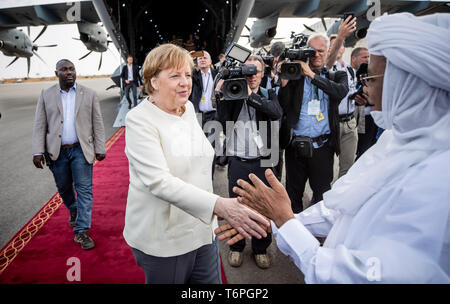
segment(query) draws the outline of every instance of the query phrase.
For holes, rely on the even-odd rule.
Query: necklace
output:
[[[177,113],[170,112],[166,110],[159,106],[155,99],[151,96],[149,96],[148,99],[149,103],[150,102],[165,112],[173,115],[180,116],[180,117],[185,113],[186,109],[185,105],[183,105],[179,108],[175,110],[176,112]]]

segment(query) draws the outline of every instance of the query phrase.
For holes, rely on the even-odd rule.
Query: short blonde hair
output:
[[[187,50],[173,44],[168,43],[159,46],[150,51],[146,58],[144,62],[143,69],[143,78],[146,91],[150,94],[154,92],[154,88],[151,84],[151,79],[159,74],[163,70],[170,68],[175,68],[179,69],[184,67],[187,63],[192,71],[194,64],[192,58]]]

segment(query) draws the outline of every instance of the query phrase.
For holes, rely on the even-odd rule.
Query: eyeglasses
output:
[[[384,76],[384,74],[380,74],[378,75],[368,76],[362,77],[363,75],[360,76],[360,80],[363,86],[367,86],[368,82],[374,80],[374,78],[378,78]]]

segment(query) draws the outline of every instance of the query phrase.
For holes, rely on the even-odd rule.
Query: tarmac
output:
[[[32,153],[31,149],[34,117],[36,106],[41,90],[55,84],[55,81],[16,83],[10,84],[0,84],[0,218],[0,248],[4,246],[52,196],[57,191],[52,174],[48,169],[36,169],[32,162]],[[304,283],[302,273],[289,258],[277,249],[275,238],[268,249],[272,264],[271,268],[263,270],[257,267],[253,259],[249,240],[244,251],[244,260],[242,266],[238,268],[230,267],[227,261],[229,248],[224,241],[220,243],[220,251],[224,268],[228,283],[253,284],[293,284]],[[81,79],[76,82],[95,90],[99,98],[104,122],[106,139],[112,136],[118,128],[112,127],[118,112],[119,102],[119,88],[106,90],[113,82],[108,78],[97,78],[93,79]],[[227,197],[228,191],[227,168],[216,167],[214,178],[214,192],[219,195]],[[303,201],[309,201],[312,193],[308,185]],[[284,183],[284,175],[282,181]]]

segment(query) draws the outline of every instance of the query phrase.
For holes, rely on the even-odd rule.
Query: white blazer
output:
[[[130,179],[123,236],[129,245],[150,255],[161,257],[169,257],[187,253],[207,244],[211,244],[214,238],[213,230],[217,227],[217,218],[212,214],[218,195],[213,194],[212,178],[212,164],[214,157],[214,150],[202,130],[196,117],[193,105],[188,100],[185,113],[180,117],[166,113],[146,99],[127,114],[125,122],[126,126],[126,145],[125,152],[128,158]]]

